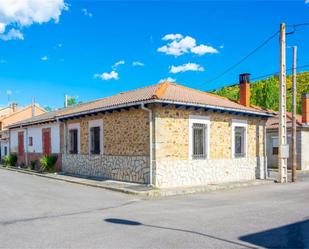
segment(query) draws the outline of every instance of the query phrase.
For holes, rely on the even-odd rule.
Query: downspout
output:
[[[152,110],[148,108],[145,107],[144,103],[141,104],[141,109],[142,109],[148,112],[149,114],[149,148],[149,163],[150,161],[149,169],[150,167],[149,184],[151,186],[153,186],[153,145],[152,122]]]
[[[63,154],[66,155],[67,153],[67,139],[66,128],[67,124],[66,126],[66,121],[64,121],[63,124]]]
[[[25,154],[25,163],[27,167],[29,165],[28,158],[28,129],[29,128],[25,127],[25,142],[26,144],[25,149],[26,149]]]
[[[268,172],[268,167],[267,152],[267,138],[266,123],[265,123],[263,127],[264,129],[264,163],[265,175],[265,179],[267,179],[269,177]]]

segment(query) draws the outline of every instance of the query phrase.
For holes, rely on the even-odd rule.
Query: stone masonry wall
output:
[[[112,155],[117,156],[121,155],[136,156],[144,156],[149,155],[149,129],[148,114],[146,111],[139,109],[132,109],[128,111],[125,111],[101,114],[68,121],[67,124],[76,123],[80,124],[80,143],[81,154],[85,155],[89,154],[89,129],[88,122],[91,120],[103,119],[103,138],[104,155]]]
[[[156,160],[166,159],[175,160],[188,160],[189,154],[189,115],[197,115],[210,117],[210,159],[227,159],[232,158],[232,150],[231,146],[232,132],[231,123],[232,125],[232,119],[243,120],[247,120],[248,124],[248,157],[253,159],[264,154],[264,139],[263,126],[265,121],[261,119],[252,117],[231,115],[230,114],[216,113],[211,112],[180,109],[178,109],[171,107],[169,108],[155,107],[155,156]]]
[[[154,108],[155,123],[154,162],[153,162],[155,174],[154,181],[158,187],[165,187],[188,186],[227,182],[252,180],[258,178],[264,178],[265,174],[264,169],[264,136],[263,127],[265,124],[265,120],[255,117],[241,116],[219,113],[215,113],[211,111],[201,111],[181,109],[177,109],[174,107],[167,107],[163,108],[158,106]],[[210,146],[209,151],[209,159],[205,160],[189,160],[189,115],[207,116],[210,121],[209,142]],[[243,120],[247,120],[247,137],[248,141],[247,154],[247,158],[232,159],[232,119]]]
[[[114,156],[92,155],[80,155],[64,154],[62,158],[62,168],[64,172],[74,174],[85,176],[90,176],[101,177],[109,179],[117,180],[134,182],[139,183],[149,183],[149,157],[145,156]]]
[[[231,182],[247,181],[259,178],[263,179],[265,175],[264,168],[264,159],[263,157],[259,163],[257,158],[239,158],[237,159],[225,159],[203,160],[160,160],[155,162],[156,182],[156,186],[160,188],[169,187],[189,186],[193,186]]]
[[[149,183],[149,125],[148,114],[146,111],[138,109],[131,109],[128,111],[114,112],[85,117],[68,121],[67,124],[79,123],[80,127],[80,154],[76,155],[68,154],[63,154],[62,161],[62,168],[64,172],[87,176],[104,177],[102,178],[142,183]],[[103,155],[89,155],[89,120],[103,120],[103,151]]]

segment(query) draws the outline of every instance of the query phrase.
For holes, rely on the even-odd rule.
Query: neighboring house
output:
[[[297,169],[302,170],[309,169],[309,94],[303,94],[302,99],[302,115],[297,115],[296,130],[296,137],[297,165]],[[269,167],[278,167],[278,133],[279,117],[277,114],[275,117],[271,118],[267,121],[267,159]],[[287,140],[289,145],[290,155],[288,159],[288,168],[291,168],[292,162],[292,146],[291,142],[292,128],[292,114],[287,112],[287,132],[288,136]]]
[[[28,146],[30,136],[33,144],[38,144],[37,152],[42,154],[44,150],[40,147],[42,142],[41,135],[36,137],[30,134],[44,134],[43,129],[50,130],[45,141],[49,153],[61,154],[62,164],[62,171],[80,175],[104,177],[110,179],[142,183],[149,183],[159,187],[191,186],[224,182],[252,180],[265,177],[265,141],[264,137],[267,118],[271,115],[257,108],[251,107],[249,102],[250,96],[249,74],[243,74],[240,78],[240,104],[226,98],[196,90],[172,83],[166,82],[122,93],[109,97],[42,115],[10,126],[11,139],[11,152],[15,153],[24,158],[24,153],[29,155],[34,151]],[[52,125],[56,131],[52,134]]]
[[[9,131],[6,127],[12,124],[29,118],[35,115],[39,115],[45,112],[46,111],[39,106],[35,104],[36,105],[29,105],[25,107],[18,107],[17,103],[12,103],[11,105],[7,107],[0,110],[0,159],[1,159],[6,155],[9,153]]]

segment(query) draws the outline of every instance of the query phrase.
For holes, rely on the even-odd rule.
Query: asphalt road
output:
[[[303,176],[301,182],[282,185],[276,184],[185,196],[172,197],[161,199],[144,200],[137,197],[95,188],[89,187],[8,171],[0,169],[0,248],[7,248],[247,248],[266,247],[309,248],[309,174]]]

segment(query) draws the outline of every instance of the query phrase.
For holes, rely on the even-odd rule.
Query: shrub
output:
[[[30,170],[35,170],[36,166],[36,164],[37,164],[35,160],[31,160],[30,163]]]
[[[43,156],[40,160],[40,163],[41,167],[43,170],[44,171],[49,171],[47,172],[54,171],[55,165],[57,160],[57,156],[51,155],[47,155]]]
[[[4,164],[7,166],[15,166],[17,162],[17,156],[13,154],[9,155],[8,155],[4,157]]]

